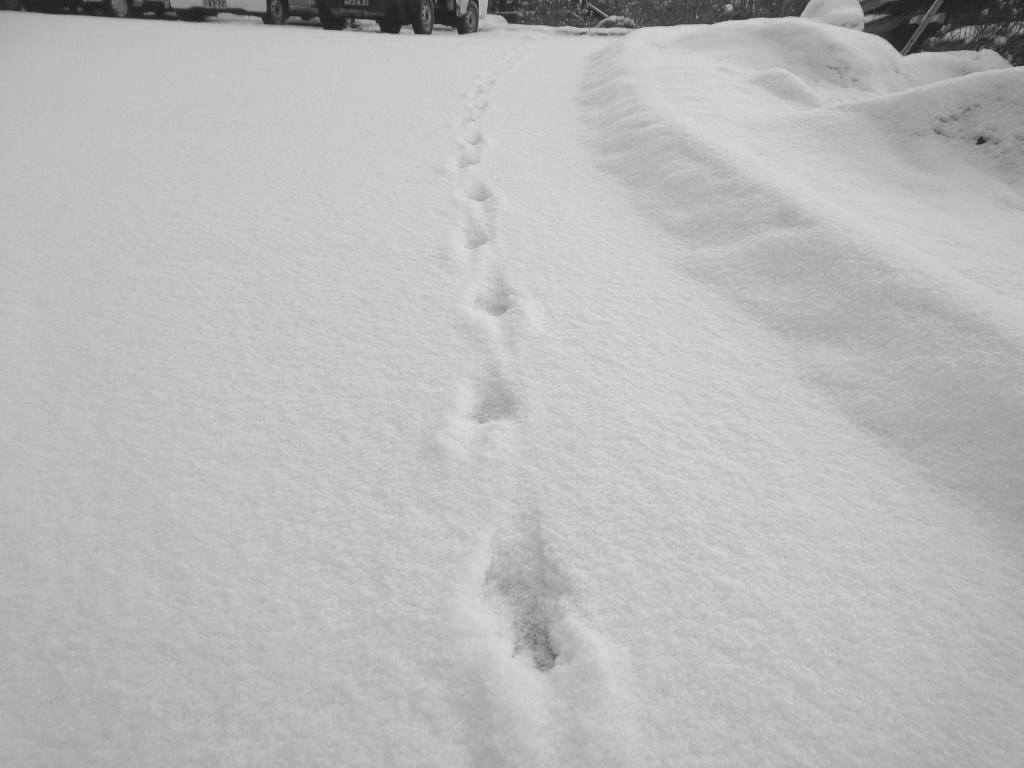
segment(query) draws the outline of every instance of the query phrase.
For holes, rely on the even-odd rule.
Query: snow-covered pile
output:
[[[222,18],[202,25],[5,13],[0,23],[0,766],[82,766],[1015,766],[1024,752],[1024,262],[1024,75],[990,54],[897,55],[884,40],[800,18],[632,32],[622,38],[575,37],[490,22],[482,35],[387,36]]]
[[[687,243],[678,263],[688,274],[717,285],[795,343],[807,376],[835,394],[848,417],[913,454],[940,482],[1010,513],[1024,497],[1024,411],[1022,358],[1006,352],[1024,342],[1024,323],[1019,304],[1024,284],[1019,257],[1024,218],[1018,215],[1024,182],[1024,74],[990,51],[902,56],[880,38],[792,19],[648,32],[634,36],[596,56],[583,100],[606,164],[633,186],[654,217]]]
[[[862,6],[858,0],[810,0],[801,14],[801,18],[856,30],[864,30],[865,18]]]

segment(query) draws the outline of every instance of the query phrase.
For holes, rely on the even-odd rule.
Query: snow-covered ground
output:
[[[205,24],[0,13],[0,738],[2,766],[1017,766],[1024,756],[1024,73],[987,54],[924,54],[902,59],[878,37],[795,18],[583,38],[491,22],[481,35],[386,36],[225,19]]]

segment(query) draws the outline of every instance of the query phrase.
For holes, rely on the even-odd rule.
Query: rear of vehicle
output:
[[[477,32],[480,14],[478,0],[319,0],[318,12],[324,29],[341,29],[347,19],[375,19],[383,33],[397,34],[405,24],[410,24],[416,34],[431,34],[435,23],[452,26],[461,34]]]
[[[267,24],[279,25],[284,24],[290,15],[306,18],[311,18],[317,15],[315,0],[169,0],[170,5],[180,19],[189,20],[197,20],[222,13],[227,13],[258,16]]]

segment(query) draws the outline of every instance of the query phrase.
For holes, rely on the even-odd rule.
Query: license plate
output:
[[[344,0],[344,4],[347,6],[369,6],[369,0]]]
[[[207,8],[218,9],[226,9],[226,0],[203,0],[203,7]]]

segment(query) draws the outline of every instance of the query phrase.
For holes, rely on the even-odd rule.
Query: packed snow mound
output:
[[[711,27],[640,31],[596,54],[581,97],[606,166],[635,186],[637,197],[661,225],[689,243],[678,259],[684,272],[718,287],[799,345],[807,379],[838,398],[847,417],[920,461],[938,481],[1004,511],[1018,509],[1024,486],[1019,464],[1024,454],[1024,275],[1018,251],[1024,239],[1024,202],[1020,171],[1024,156],[1024,74],[992,53],[932,54],[902,58],[882,39],[802,19],[731,22]]]
[[[954,171],[957,165],[974,166],[978,172],[996,177],[1019,191],[1024,191],[1024,100],[1021,96],[1024,86],[1019,69],[1004,69],[976,74],[971,77],[961,77],[875,99],[865,100],[848,105],[849,113],[865,115],[894,142],[901,142],[907,159],[918,157],[917,166],[927,160],[948,171]]]
[[[596,26],[598,28],[620,28],[633,29],[637,26],[635,22],[632,18],[625,16],[609,16],[601,20]]]
[[[485,16],[481,16],[478,29],[480,31],[485,31],[508,28],[508,21],[502,16],[496,14],[490,13]]]
[[[646,30],[627,46],[639,57],[633,66],[640,67],[642,61],[657,55],[662,72],[659,78],[674,102],[689,83],[716,83],[714,95],[705,86],[698,89],[696,96],[717,98],[728,104],[746,95],[750,78],[760,81],[779,79],[791,82],[800,90],[813,92],[815,103],[832,104],[856,100],[868,95],[888,94],[974,72],[1011,67],[993,51],[920,54],[903,58],[885,39],[837,27],[792,18],[727,22],[715,25]],[[618,48],[604,54],[612,59],[618,55]],[[670,88],[672,80],[677,80],[678,88]]]
[[[861,4],[856,0],[810,0],[801,14],[801,18],[860,31],[864,29],[865,18]]]

